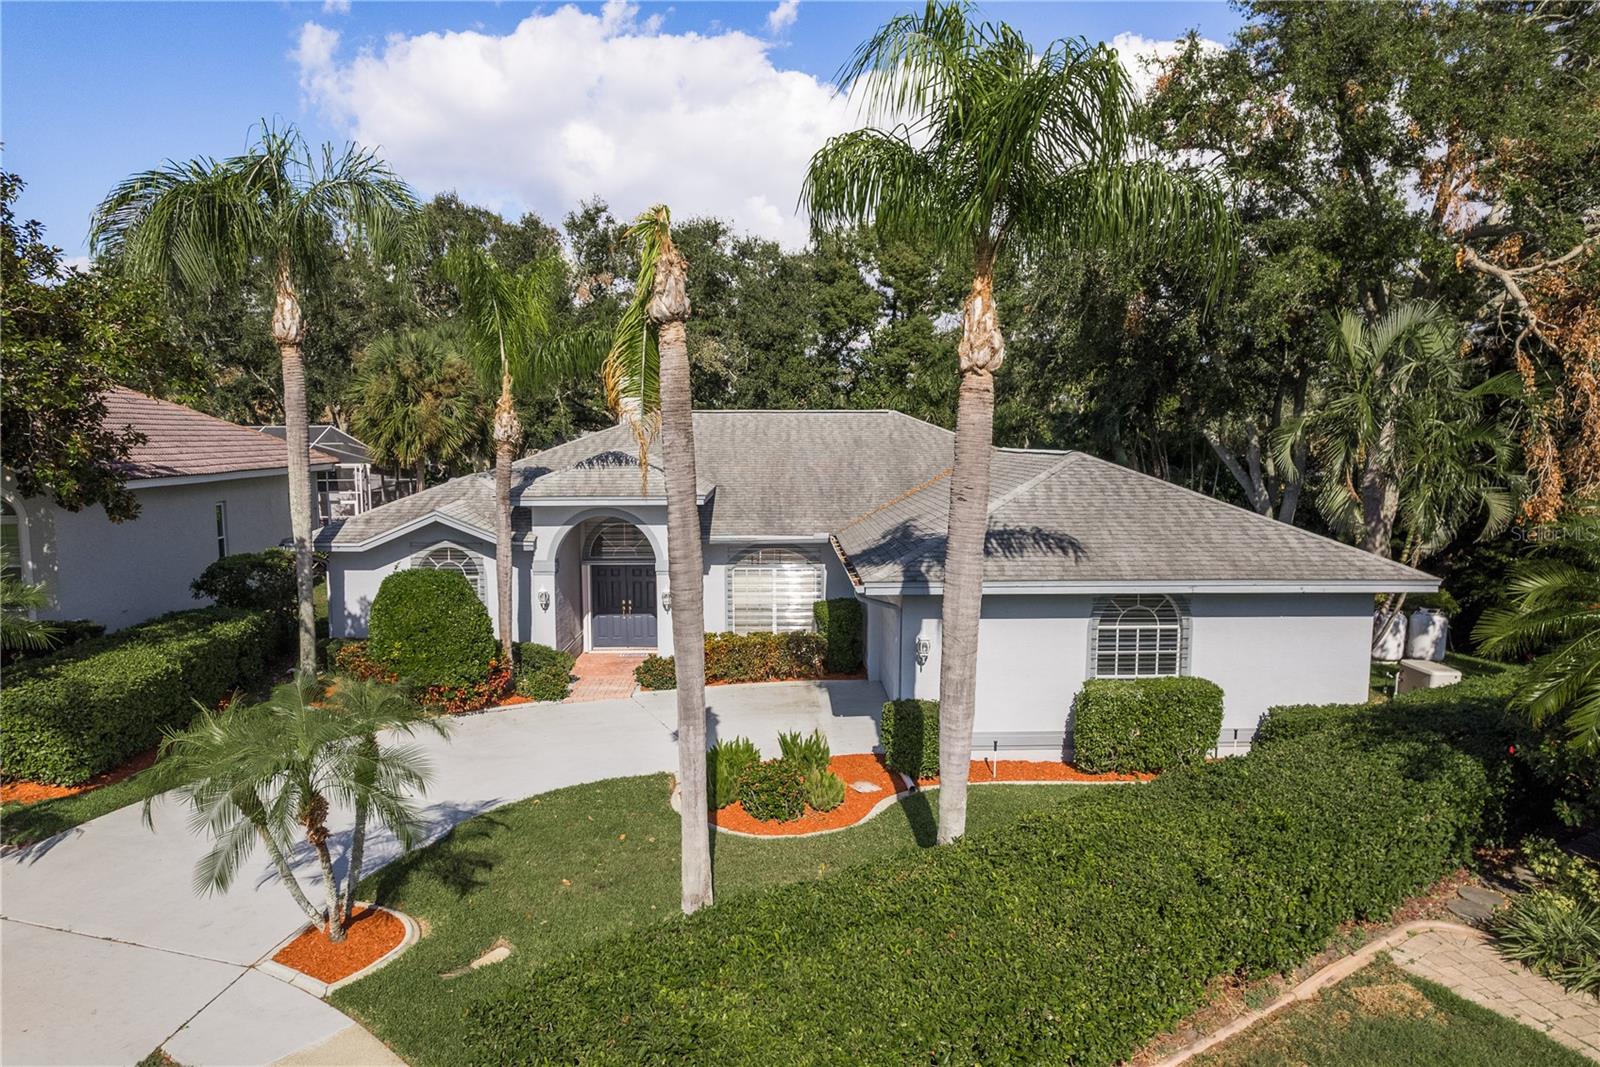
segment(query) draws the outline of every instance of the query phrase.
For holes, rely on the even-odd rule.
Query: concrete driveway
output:
[[[323,1002],[252,968],[304,920],[259,853],[226,894],[198,897],[191,889],[192,868],[209,843],[189,832],[184,808],[161,800],[154,811],[155,832],[143,827],[138,806],[125,808],[0,860],[0,1062],[7,1064],[133,1064],[158,1046],[189,1067],[271,1063],[348,1031],[352,1022]],[[455,720],[451,741],[422,740],[433,761],[433,784],[423,802],[430,841],[463,820],[517,799],[582,782],[675,769],[675,693],[640,693],[631,698],[572,705],[523,705]],[[746,735],[772,755],[781,731],[822,729],[837,753],[871,750],[884,693],[875,682],[847,681],[712,687],[708,692],[711,738]],[[393,839],[375,837],[368,845],[368,871],[394,859],[399,850]],[[314,861],[307,852],[294,857],[297,870],[314,901],[321,899]],[[336,856],[347,845],[347,813],[334,816]]]

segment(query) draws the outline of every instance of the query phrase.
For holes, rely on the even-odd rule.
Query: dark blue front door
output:
[[[655,574],[653,565],[595,565],[590,566],[591,600],[591,635],[593,648],[655,648],[657,644]]]

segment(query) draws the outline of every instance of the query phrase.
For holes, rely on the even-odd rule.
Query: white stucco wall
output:
[[[1347,594],[1198,594],[1191,596],[1190,674],[1216,682],[1224,691],[1224,730],[1252,729],[1269,706],[1295,703],[1360,702],[1367,695],[1372,596]],[[980,631],[976,733],[1064,731],[1072,701],[1088,673],[1089,627],[1093,596],[986,595]],[[878,644],[884,628],[895,624],[892,604],[873,605],[869,618],[879,633],[868,638],[877,650],[869,659],[869,675],[881,681],[890,696],[938,697],[941,600],[935,596],[903,597],[898,623],[901,635],[897,657]],[[915,663],[916,636],[927,636],[932,646],[925,665]]]
[[[228,553],[251,552],[274,546],[290,535],[287,476],[279,475],[168,485],[131,485],[141,506],[137,518],[114,524],[99,505],[71,513],[44,499],[12,500],[26,523],[30,580],[44,582],[52,597],[52,606],[40,614],[48,619],[89,618],[113,631],[171,611],[203,606],[191,594],[189,585],[218,555],[213,506],[225,503]]]

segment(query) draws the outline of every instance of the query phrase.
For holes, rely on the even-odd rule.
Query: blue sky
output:
[[[857,42],[903,4],[838,2],[688,3],[620,5],[576,4],[582,17],[566,17],[555,4],[381,3],[315,3],[6,3],[0,10],[0,127],[6,167],[29,183],[17,213],[44,221],[50,238],[72,256],[82,255],[89,211],[114,181],[167,159],[242,150],[250,125],[263,116],[297,122],[311,139],[375,141],[424,196],[448,187],[510,213],[532,208],[554,221],[589,192],[604,194],[619,212],[636,212],[645,198],[730,216],[742,227],[793,241],[793,195],[808,147],[850,122],[827,101],[826,84]],[[1239,25],[1238,13],[1220,3],[1104,3],[993,3],[979,9],[1041,43],[1068,34],[1109,41],[1121,33],[1167,41],[1193,28],[1222,41]],[[664,92],[642,77],[640,56],[662,57]]]

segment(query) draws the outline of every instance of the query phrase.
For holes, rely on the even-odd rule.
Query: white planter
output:
[[[1449,622],[1446,616],[1433,609],[1420,608],[1411,614],[1407,625],[1406,658],[1439,662],[1443,660],[1448,647]]]

